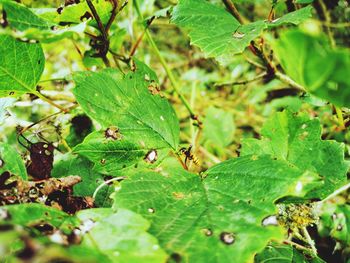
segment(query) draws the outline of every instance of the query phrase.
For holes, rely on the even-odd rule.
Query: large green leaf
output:
[[[25,180],[27,180],[27,174],[24,162],[21,157],[19,153],[8,144],[4,143],[0,143],[0,174],[4,173],[5,172],[9,172],[9,173],[20,177]]]
[[[280,61],[283,68],[289,76],[297,82],[305,87],[307,91],[316,96],[329,101],[339,106],[343,106],[350,107],[350,81],[347,76],[350,65],[350,53],[348,50],[332,49],[324,36],[316,36],[308,34],[298,30],[292,30],[283,33],[275,43],[274,48],[277,56]]]
[[[317,189],[310,192],[307,196],[310,198],[324,198],[342,185],[346,183],[346,174],[348,170],[348,166],[344,160],[344,145],[333,141],[327,141],[321,140],[321,129],[319,119],[311,119],[305,114],[295,115],[286,111],[277,113],[266,122],[262,130],[262,134],[263,138],[261,140],[253,139],[247,139],[243,140],[242,149],[241,154],[244,156],[254,154],[258,156],[268,154],[280,160],[286,161],[289,165],[297,167],[305,171],[316,172],[324,180],[324,184]]]
[[[3,97],[11,95],[19,95],[28,92],[36,92],[35,88],[40,78],[44,68],[45,58],[40,44],[33,44],[22,42],[13,38],[10,36],[0,35],[0,96]]]
[[[249,44],[253,40],[259,36],[265,28],[269,27],[282,25],[287,23],[298,24],[302,21],[311,16],[311,7],[303,8],[278,19],[271,23],[264,21],[258,21],[248,24],[242,25],[227,11],[223,8],[210,3],[209,1],[199,0],[180,0],[178,5],[174,9],[172,15],[172,22],[179,26],[189,30],[189,35],[191,39],[191,43],[200,47],[207,57],[213,57],[222,60],[235,54],[242,53]]]
[[[305,181],[314,179],[311,175],[291,166],[284,161],[275,160],[266,155],[258,157],[253,155],[226,161],[208,170],[202,179],[198,176],[180,169],[163,170],[159,173],[153,172],[140,172],[125,180],[121,184],[121,190],[115,193],[115,207],[131,209],[149,219],[152,223],[150,231],[159,241],[162,246],[175,258],[181,258],[181,262],[246,262],[254,258],[254,254],[262,250],[271,239],[279,240],[283,238],[283,230],[277,226],[265,225],[265,218],[277,213],[274,201],[286,195],[302,195],[297,186],[299,181]]]
[[[114,262],[123,263],[133,262],[148,263],[165,262],[167,255],[160,247],[157,240],[151,235],[147,231],[150,225],[150,223],[139,215],[124,209],[120,209],[116,212],[114,212],[110,209],[100,208],[80,211],[77,216],[80,220],[94,222],[92,227],[89,231],[89,236],[84,239],[82,245],[92,248],[98,247],[98,250],[106,254]]]
[[[77,100],[85,112],[103,126],[104,130],[89,135],[84,142],[76,147],[75,151],[82,154],[93,161],[99,162],[100,171],[116,171],[139,161],[153,163],[158,159],[159,155],[147,161],[147,153],[153,150],[172,149],[176,150],[179,142],[179,125],[175,112],[167,100],[161,94],[155,93],[158,80],[153,72],[142,63],[136,62],[137,70],[122,77],[112,70],[106,70],[98,73],[90,72],[85,72],[75,75],[76,88],[73,90]]]

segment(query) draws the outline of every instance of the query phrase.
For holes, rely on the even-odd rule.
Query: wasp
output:
[[[187,167],[187,162],[188,160],[193,162],[195,165],[199,166],[199,159],[193,154],[192,149],[192,145],[191,145],[187,148],[184,147],[179,150],[179,153],[185,155],[185,164]]]

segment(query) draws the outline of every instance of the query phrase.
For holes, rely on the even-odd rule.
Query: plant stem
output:
[[[290,77],[284,74],[279,71],[276,71],[275,74],[276,78],[277,78],[283,82],[289,85],[294,88],[299,89],[301,91],[306,92],[305,88],[301,85],[292,80]]]
[[[264,72],[260,74],[251,79],[242,81],[238,81],[229,83],[218,83],[214,85],[216,86],[220,86],[218,87],[232,85],[234,86],[235,85],[245,85],[249,83],[254,82],[263,78],[268,75],[266,74],[268,73]]]
[[[61,110],[62,112],[67,113],[68,111],[68,110],[57,104],[55,102],[41,94],[40,92],[34,92],[36,93],[32,93],[44,101],[57,108]]]
[[[163,67],[174,89],[174,90],[178,95],[180,99],[190,114],[192,119],[195,119],[199,117],[194,113],[194,112],[184,96],[182,94],[180,91],[180,88],[172,72],[168,66],[165,60],[161,54],[149,31],[146,27],[145,32],[146,36],[149,42],[159,60]],[[138,0],[134,0],[134,4],[137,12],[141,20],[143,20],[143,16],[140,9],[139,5]],[[198,119],[197,120],[199,123]]]
[[[101,188],[110,183],[116,181],[120,181],[125,179],[128,177],[122,176],[118,177],[116,177],[109,180],[105,181],[97,187],[93,194],[93,199],[95,199],[97,194]]]
[[[323,0],[319,0],[320,5],[326,22],[329,24],[331,23],[331,18],[328,11],[327,12],[327,8]],[[330,40],[331,46],[334,48],[336,45],[336,43],[334,39],[333,34],[329,26],[327,24],[326,26],[326,31],[328,36]]]
[[[317,248],[316,250],[314,239],[313,241],[309,234],[306,228],[307,227],[304,227],[300,230],[302,230],[303,234],[306,239],[307,242],[310,246],[314,255],[317,256]]]
[[[246,23],[245,22],[242,18],[240,14],[234,4],[231,0],[222,0],[229,12],[242,24]]]

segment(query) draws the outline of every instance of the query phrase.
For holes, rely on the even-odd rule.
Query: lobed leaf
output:
[[[275,114],[266,122],[262,129],[262,140],[252,139],[247,139],[243,140],[241,154],[242,156],[254,154],[260,156],[268,154],[280,160],[286,161],[287,163],[304,171],[316,172],[324,182],[323,185],[309,192],[307,197],[320,199],[324,198],[342,185],[346,183],[346,174],[349,168],[344,159],[344,145],[333,141],[329,141],[321,140],[321,129],[319,120],[315,119],[311,119],[306,115],[297,115],[284,111]]]
[[[258,156],[251,155],[223,162],[213,167],[206,172],[203,180],[198,176],[181,169],[164,170],[159,173],[153,172],[140,172],[125,180],[121,184],[121,190],[115,193],[115,207],[131,209],[149,219],[151,223],[150,233],[157,237],[160,243],[172,257],[179,259],[183,262],[246,262],[253,259],[254,255],[263,249],[271,239],[278,240],[283,239],[283,231],[280,227],[273,225],[264,225],[264,219],[277,213],[274,201],[286,195],[302,195],[297,186],[299,180],[304,181],[309,175],[281,160],[275,160],[266,155]]]

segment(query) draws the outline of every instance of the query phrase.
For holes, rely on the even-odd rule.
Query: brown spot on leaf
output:
[[[107,128],[104,133],[104,135],[106,139],[119,140],[123,137],[122,136],[120,132],[118,127],[112,126],[108,128]]]

